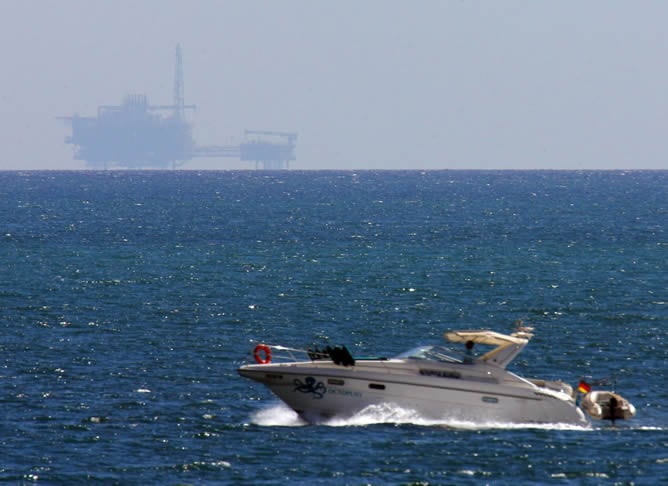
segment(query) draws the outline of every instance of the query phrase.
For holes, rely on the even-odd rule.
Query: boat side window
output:
[[[426,354],[431,347],[432,346],[421,346],[419,347],[413,348],[400,354],[395,357],[397,359],[427,359]]]
[[[448,349],[438,346],[424,346],[415,348],[414,348],[395,357],[398,359],[416,359],[450,363],[461,363],[461,360],[451,356]]]

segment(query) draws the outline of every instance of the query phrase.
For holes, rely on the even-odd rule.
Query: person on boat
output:
[[[465,344],[465,349],[466,347],[463,363],[466,364],[473,364],[474,360],[473,349],[474,345],[474,341],[470,340],[468,340]]]
[[[615,420],[617,417],[617,413],[618,401],[617,399],[613,394],[609,400],[609,420],[610,418],[612,424],[614,425],[615,424]]]

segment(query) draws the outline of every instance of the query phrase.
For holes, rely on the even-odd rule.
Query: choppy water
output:
[[[657,484],[668,481],[666,354],[668,315],[668,172],[408,172],[0,172],[0,353],[0,482],[49,484],[278,484],[506,484],[511,482],[569,484]],[[636,418],[613,427],[599,423],[589,430],[555,425],[539,427],[426,421],[406,410],[380,406],[348,421],[315,426],[304,425],[263,387],[239,377],[235,369],[248,359],[254,341],[300,346],[318,343],[346,344],[355,353],[392,355],[419,344],[438,343],[446,329],[484,327],[507,333],[518,318],[537,328],[535,338],[510,368],[521,374],[576,382],[581,376],[610,377],[639,410]]]

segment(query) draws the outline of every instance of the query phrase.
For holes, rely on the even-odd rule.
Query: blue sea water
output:
[[[668,172],[469,171],[343,172],[173,172],[0,172],[0,355],[0,481],[21,484],[543,484],[668,484],[668,394],[666,384],[668,322]],[[346,421],[307,426],[260,385],[237,376],[257,341],[298,347],[326,343],[345,344],[356,354],[393,355],[419,344],[439,343],[447,329],[485,327],[507,333],[518,318],[537,329],[535,337],[510,368],[519,374],[577,382],[580,377],[606,378],[639,409],[636,418],[613,426],[599,422],[588,428],[427,421],[404,409],[382,407]]]

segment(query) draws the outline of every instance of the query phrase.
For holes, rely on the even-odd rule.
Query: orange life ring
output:
[[[271,351],[270,347],[264,344],[259,344],[255,347],[253,355],[255,359],[258,364],[267,364],[271,362]],[[264,354],[264,357],[261,355]]]

